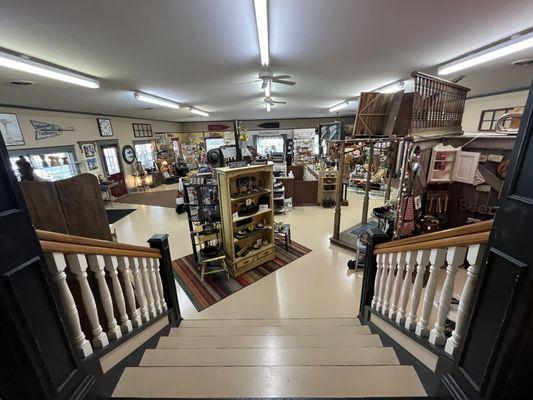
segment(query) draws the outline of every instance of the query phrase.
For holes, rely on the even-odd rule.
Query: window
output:
[[[102,147],[102,150],[104,157],[108,175],[112,175],[116,174],[121,173],[120,166],[118,158],[117,149],[114,145],[109,147]]]
[[[207,151],[221,147],[225,145],[224,138],[206,138],[205,141],[206,147],[206,151]]]
[[[485,110],[481,112],[481,115],[478,127],[478,131],[492,132],[495,130],[496,122],[501,116],[509,112],[516,107],[508,107],[510,108],[505,108]],[[511,122],[508,119],[503,126],[506,127]]]
[[[50,181],[55,181],[72,177],[80,173],[78,164],[74,155],[74,151],[54,151],[51,149],[38,151],[36,148],[31,150],[24,150],[24,154],[20,154],[32,165],[35,176],[43,180]],[[21,177],[16,162],[19,158],[19,155],[15,155],[14,152],[10,152],[10,160],[11,168],[19,181]]]
[[[274,153],[284,153],[284,138],[281,136],[258,136],[257,139],[257,150],[258,154],[263,155],[268,155]]]
[[[146,169],[154,169],[155,158],[154,153],[151,142],[143,142],[141,143],[135,143],[134,146],[137,159],[142,165]]]

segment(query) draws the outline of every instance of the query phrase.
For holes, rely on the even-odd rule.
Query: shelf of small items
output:
[[[224,242],[229,269],[232,276],[237,276],[275,258],[273,226],[273,184],[272,165],[260,165],[251,167],[229,168],[217,168]]]
[[[274,182],[273,196],[274,204],[274,210],[275,214],[284,214],[286,213],[285,204],[285,191],[284,186],[281,180],[275,179]]]
[[[339,183],[340,172],[338,171],[326,169],[319,172],[318,193],[317,200],[318,204],[322,204],[323,200],[328,198],[331,199],[335,199],[336,197],[337,186]]]

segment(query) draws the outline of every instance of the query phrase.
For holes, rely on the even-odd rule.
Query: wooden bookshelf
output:
[[[235,277],[275,258],[274,235],[273,170],[272,164],[237,168],[217,168],[223,237],[229,270],[231,274]],[[248,191],[239,188],[237,182],[243,178],[255,179],[255,187]],[[238,215],[239,210],[248,205],[259,205],[260,201],[264,203],[262,209],[258,209],[249,215]],[[262,238],[263,244],[258,249],[254,249],[252,245]],[[238,252],[245,248],[249,248],[249,253],[239,256]],[[264,224],[263,228],[258,228],[259,223]],[[240,231],[244,234],[240,236],[236,234]]]

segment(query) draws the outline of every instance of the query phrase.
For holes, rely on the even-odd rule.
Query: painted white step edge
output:
[[[229,326],[236,327],[255,326],[253,327],[268,326],[337,326],[341,325],[356,326],[360,326],[361,325],[359,320],[355,318],[292,318],[288,319],[200,319],[182,320],[180,327],[227,327]]]

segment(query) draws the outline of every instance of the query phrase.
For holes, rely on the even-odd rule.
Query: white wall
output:
[[[25,146],[9,146],[8,151],[24,149],[73,145],[75,149],[77,160],[82,162],[85,158],[78,144],[81,141],[96,141],[110,139],[118,140],[120,152],[124,145],[132,145],[133,141],[141,138],[135,138],[133,134],[132,123],[151,123],[153,133],[164,132],[181,132],[181,123],[164,122],[116,117],[99,116],[111,119],[113,136],[105,137],[100,136],[97,121],[97,116],[85,114],[55,112],[25,109],[0,107],[0,113],[7,113],[16,114],[25,140]],[[50,138],[38,140],[35,139],[35,131],[30,120],[56,124],[64,128],[73,127],[74,131],[63,132],[61,135]],[[131,166],[123,162],[124,171],[126,176],[126,183],[130,188],[135,185]],[[101,169],[102,163],[98,156],[99,170],[87,171],[86,164],[81,163],[81,172],[90,172],[96,175],[103,174]]]
[[[522,91],[509,93],[483,97],[471,99],[467,99],[465,103],[465,107],[463,116],[462,125],[464,132],[477,132],[481,113],[484,110],[520,106],[524,106],[526,102],[528,91]]]

